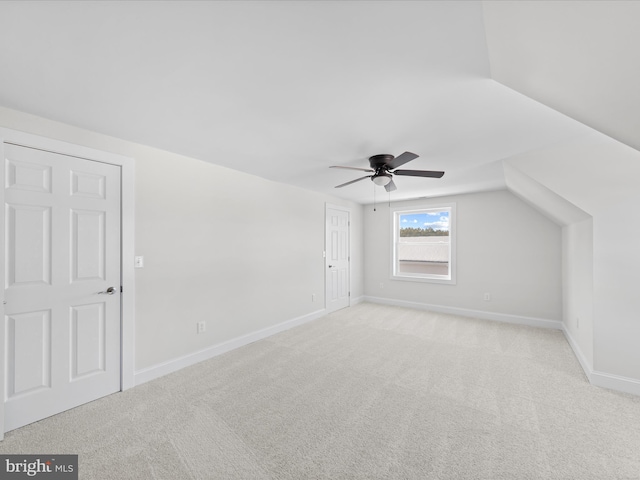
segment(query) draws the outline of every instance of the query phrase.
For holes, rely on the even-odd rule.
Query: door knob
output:
[[[114,287],[110,287],[105,291],[97,293],[102,294],[113,295],[115,293],[115,289]]]

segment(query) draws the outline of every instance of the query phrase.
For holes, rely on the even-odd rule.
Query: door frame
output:
[[[327,293],[328,271],[327,265],[328,265],[327,255],[329,238],[328,240],[328,227],[327,229],[328,213],[329,209],[339,210],[348,213],[349,217],[348,232],[349,237],[348,240],[349,262],[349,282],[348,291],[349,289],[348,303],[347,307],[351,306],[351,299],[352,269],[352,264],[351,259],[352,255],[351,246],[351,223],[352,213],[351,208],[335,204],[325,203],[325,216],[324,220],[325,232],[324,259],[324,268],[325,280],[324,284],[325,310],[326,311],[328,307]]]
[[[135,243],[134,230],[134,184],[135,160],[129,157],[5,128],[0,127],[0,181],[0,185],[4,186],[6,173],[4,147],[5,143],[43,150],[50,152],[119,166],[121,173],[121,283],[122,287],[121,302],[121,331],[120,348],[121,354],[120,363],[121,375],[120,390],[124,391],[134,386],[135,348],[134,340],[135,330],[135,301],[134,250]],[[4,439],[5,381],[5,359],[6,337],[4,298],[0,305],[0,440]],[[5,210],[3,206],[0,210],[0,251],[4,257],[5,247]],[[5,287],[5,260],[0,261],[0,296],[3,296]],[[4,205],[4,188],[0,188],[0,205]]]

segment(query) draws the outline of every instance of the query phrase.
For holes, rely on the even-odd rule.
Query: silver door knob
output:
[[[114,287],[108,287],[106,291],[100,292],[97,293],[102,294],[113,295],[115,292],[116,291]]]

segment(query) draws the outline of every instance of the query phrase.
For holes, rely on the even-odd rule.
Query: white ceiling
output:
[[[640,149],[640,37],[640,1],[559,1],[484,1],[485,23],[492,78],[573,118],[611,137],[636,149]]]
[[[91,2],[0,2],[0,66],[0,105],[225,166],[266,178],[364,203],[373,201],[374,185],[368,180],[336,190],[334,186],[362,176],[356,171],[329,169],[330,165],[368,167],[367,157],[381,153],[400,154],[407,149],[421,156],[403,168],[445,170],[443,179],[397,177],[392,200],[504,188],[502,158],[579,141],[594,134],[591,129],[491,79],[492,70],[519,87],[522,79],[507,67],[513,62],[513,48],[507,48],[512,32],[503,25],[512,15],[529,28],[519,39],[524,54],[535,45],[535,15],[528,24],[511,1],[487,5],[487,24],[494,29],[487,36],[482,2],[389,1]],[[389,198],[383,188],[375,187],[379,201]],[[546,103],[547,91],[529,96]],[[558,109],[571,116],[574,111]]]

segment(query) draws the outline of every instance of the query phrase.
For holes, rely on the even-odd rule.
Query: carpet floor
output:
[[[0,446],[0,453],[78,454],[81,480],[136,479],[488,479],[548,479],[577,480],[640,479],[640,398],[590,386],[561,332],[366,303],[343,310],[123,392],[115,394],[8,433]]]

